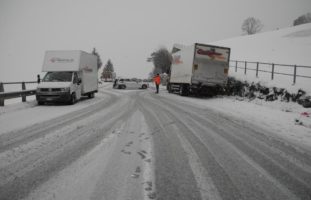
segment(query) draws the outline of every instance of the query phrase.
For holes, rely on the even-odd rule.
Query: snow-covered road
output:
[[[79,199],[83,200],[90,199],[120,200],[159,199],[181,200],[222,199],[311,199],[311,150],[308,142],[300,142],[277,132],[277,127],[262,125],[229,112],[221,112],[221,108],[200,105],[200,100],[194,100],[163,92],[157,95],[151,90],[113,90],[110,85],[105,85],[94,99],[84,100],[72,106],[53,105],[39,106],[33,104],[24,108],[8,109],[0,113],[0,199]],[[307,127],[295,127],[287,130],[299,131],[300,136],[311,134]],[[203,101],[214,101],[212,98]]]

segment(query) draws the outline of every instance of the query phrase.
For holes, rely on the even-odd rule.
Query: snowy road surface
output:
[[[182,97],[175,95],[172,102],[171,94],[156,95],[152,90],[112,90],[109,85],[101,89],[96,98],[84,100],[72,106],[55,105],[33,106],[0,113],[0,200],[24,199],[97,200],[141,200],[156,199],[160,200],[241,199],[305,199],[311,199],[311,150],[308,146],[294,142],[265,127],[231,115],[184,101]],[[13,119],[24,119],[18,122]]]

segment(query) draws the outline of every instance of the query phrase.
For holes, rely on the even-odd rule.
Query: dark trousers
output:
[[[156,93],[159,93],[159,84],[156,84]]]

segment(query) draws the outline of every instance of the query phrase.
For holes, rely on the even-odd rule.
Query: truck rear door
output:
[[[222,85],[224,84],[226,80],[228,75],[229,63],[230,50],[229,48],[213,46],[210,45],[196,44],[195,47],[193,70],[192,82],[198,83],[199,82],[205,85],[211,85],[211,86],[219,84]]]

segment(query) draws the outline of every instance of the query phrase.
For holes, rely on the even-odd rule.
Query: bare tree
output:
[[[309,23],[311,22],[311,13],[306,13],[308,14],[305,14],[299,17],[295,20],[294,20],[293,24],[294,26],[302,24]]]
[[[172,57],[170,53],[166,48],[163,47],[161,48],[155,52],[153,52],[149,58],[146,60],[149,62],[153,62],[154,65],[153,74],[162,73],[168,73],[171,66],[172,61]]]
[[[243,23],[241,29],[242,27],[242,31],[249,35],[250,35],[260,32],[263,26],[263,25],[260,20],[253,17],[248,17],[250,18],[245,19]]]
[[[100,69],[102,65],[102,62],[100,56],[96,50],[97,49],[93,48],[92,54],[96,56],[97,56],[97,65],[98,69]]]

